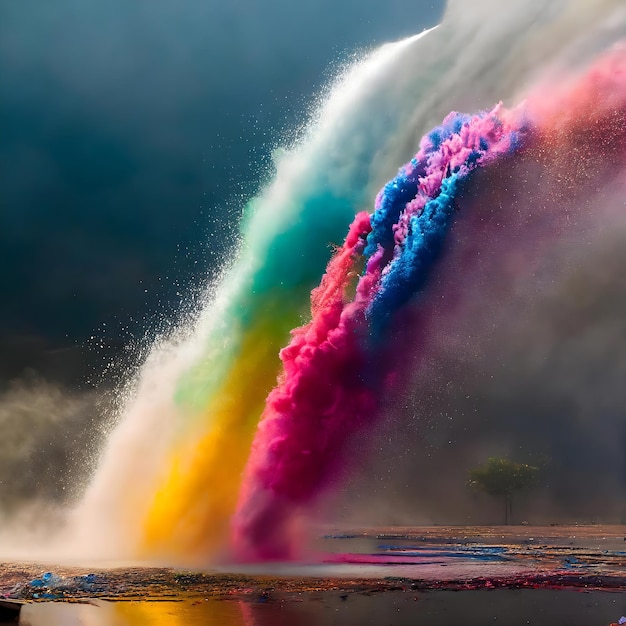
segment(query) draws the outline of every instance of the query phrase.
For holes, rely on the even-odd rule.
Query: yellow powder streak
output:
[[[220,390],[174,450],[167,466],[169,470],[156,494],[144,524],[143,544],[140,548],[140,557],[175,557],[190,562],[202,563],[219,548],[225,546],[230,518],[236,506],[241,477],[249,452],[256,427],[268,393],[275,384],[278,367],[277,346],[286,334],[281,325],[265,320],[248,333],[243,340],[239,358],[235,361]]]

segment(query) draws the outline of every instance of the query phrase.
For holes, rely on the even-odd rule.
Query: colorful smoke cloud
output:
[[[381,354],[377,346],[388,344],[387,332],[397,312],[426,290],[431,269],[441,255],[463,185],[475,170],[492,166],[500,160],[526,151],[545,161],[544,151],[549,151],[550,173],[556,177],[570,175],[587,184],[603,185],[602,168],[590,170],[592,160],[622,170],[626,156],[626,49],[619,48],[596,63],[582,76],[553,87],[551,94],[532,95],[517,111],[507,111],[500,105],[490,112],[472,116],[452,113],[422,140],[419,152],[379,194],[373,216],[357,215],[343,247],[330,262],[320,287],[312,292],[312,322],[292,332],[292,341],[281,353],[283,369],[277,386],[269,395],[250,453],[234,524],[234,545],[242,559],[289,559],[297,554],[297,538],[292,529],[300,509],[310,506],[341,469],[343,452],[348,437],[377,417],[377,402],[387,377],[408,357],[404,352]],[[348,291],[356,267],[365,263],[365,270],[359,277],[353,298]]]
[[[319,287],[312,294],[312,322],[292,332],[292,342],[280,352],[284,368],[277,387],[270,393],[252,448],[235,523],[235,545],[244,558],[292,558],[289,523],[298,507],[312,501],[342,466],[342,451],[349,436],[377,415],[377,402],[387,377],[396,366],[379,348],[394,313],[427,285],[430,269],[440,255],[461,186],[473,170],[517,149],[520,131],[497,109],[474,116],[452,115],[424,138],[419,152],[380,193],[373,216],[357,214],[343,247],[333,257]],[[366,269],[358,278],[352,299],[347,292],[356,278],[359,265]]]
[[[412,339],[429,335],[431,312],[437,313],[432,278],[447,255],[454,253],[456,216],[464,218],[466,189],[471,186],[477,221],[481,210],[495,210],[476,188],[482,173],[514,171],[518,159],[533,161],[557,197],[562,189],[599,186],[624,168],[625,53],[619,48],[584,71],[531,90],[521,106],[510,110],[501,105],[476,115],[451,114],[419,142],[412,137],[428,117],[413,121],[419,90],[406,87],[399,105],[396,101],[415,39],[378,52],[346,96],[328,107],[304,148],[282,161],[276,182],[253,203],[244,226],[242,248],[237,262],[225,271],[219,291],[191,334],[175,342],[165,383],[157,374],[165,369],[157,363],[154,381],[140,394],[119,429],[83,506],[94,519],[112,510],[119,533],[132,536],[128,550],[145,557],[165,557],[202,562],[225,547],[229,530],[235,555],[244,560],[293,558],[300,553],[301,523],[324,494],[340,483],[353,463],[348,454],[350,440],[380,420],[381,400],[414,373],[416,351],[423,348]],[[372,185],[386,168],[377,166],[390,149],[401,138],[420,150],[379,193],[372,211]],[[347,229],[348,235],[323,272],[330,250]],[[464,236],[482,238],[485,232],[477,229]],[[475,242],[476,246],[490,246],[487,238]],[[547,209],[558,214],[558,202]],[[534,211],[521,205],[516,211]]]

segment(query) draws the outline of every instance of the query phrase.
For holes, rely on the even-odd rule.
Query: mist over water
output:
[[[278,350],[288,342],[290,329],[306,321],[309,294],[357,210],[372,210],[375,193],[418,148],[420,137],[452,110],[472,112],[502,101],[513,107],[533,88],[549,90],[553,77],[582,69],[626,34],[626,13],[620,1],[502,2],[482,0],[471,4],[451,1],[441,26],[427,34],[384,46],[339,77],[299,144],[290,147],[278,163],[276,177],[247,208],[238,249],[197,310],[183,316],[180,326],[156,341],[136,379],[121,390],[122,406],[83,499],[69,512],[69,540],[60,552],[94,558],[151,558],[200,563],[221,556],[243,464],[266,396],[273,386],[279,369]],[[523,505],[529,521],[618,520],[626,480],[623,457],[623,376],[626,360],[623,325],[626,287],[623,280],[624,188],[619,183],[570,202],[573,224],[558,223],[558,242],[551,252],[536,254],[541,241],[529,242],[529,235],[548,238],[537,228],[514,227],[509,235],[485,227],[486,239],[476,247],[462,218],[451,234],[464,243],[441,270],[440,285],[456,287],[456,304],[443,314],[428,345],[428,368],[419,367],[409,392],[386,399],[386,417],[376,431],[354,445],[374,452],[366,475],[355,462],[353,478],[328,508],[320,502],[321,518],[365,523],[492,522],[491,511],[465,490],[465,471],[494,454],[546,465],[546,474],[540,494]],[[564,200],[549,187],[534,189],[533,169],[515,168],[518,196],[490,197],[505,213],[540,199],[544,206]],[[15,484],[14,498],[37,499],[41,490]],[[475,210],[482,188],[462,201],[461,214]],[[59,404],[70,425],[82,407]],[[20,398],[17,392],[0,400],[11,411]],[[38,436],[60,431],[52,419]],[[82,440],[63,443],[83,450]],[[466,282],[462,274],[471,268],[476,273]],[[486,175],[475,184],[493,185]],[[450,283],[449,266],[459,270]]]

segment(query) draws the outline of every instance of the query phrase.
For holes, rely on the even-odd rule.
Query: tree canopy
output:
[[[510,496],[515,492],[533,486],[537,481],[539,469],[533,465],[515,463],[505,458],[491,457],[486,464],[470,470],[469,475],[469,485],[495,497]]]
[[[513,494],[533,486],[537,483],[539,468],[531,465],[515,463],[505,458],[491,457],[486,464],[469,470],[469,485],[491,496],[505,499],[505,521],[507,525],[512,515],[512,506],[511,502]]]

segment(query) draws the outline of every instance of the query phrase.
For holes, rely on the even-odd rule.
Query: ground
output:
[[[113,600],[122,607],[125,601],[162,602],[161,609],[177,601],[191,615],[201,609],[195,605],[220,599],[233,601],[253,612],[274,610],[253,608],[258,604],[287,605],[317,600],[340,611],[349,599],[353,610],[361,610],[368,603],[373,603],[369,610],[393,603],[393,610],[400,615],[407,602],[424,596],[424,592],[471,590],[473,599],[486,590],[527,590],[532,596],[509,596],[509,602],[529,597],[551,603],[563,601],[564,595],[545,596],[546,591],[613,592],[612,600],[596,595],[593,605],[615,613],[616,621],[626,610],[621,604],[626,585],[626,526],[578,526],[380,528],[326,531],[318,540],[310,559],[303,563],[239,565],[219,565],[205,571],[145,566],[112,567],[94,564],[90,567],[64,566],[42,563],[5,563],[0,566],[0,594],[5,598],[28,602],[55,601],[100,603]],[[102,624],[135,624],[136,620],[117,621],[108,618]],[[311,618],[308,623],[329,623],[329,613],[323,613],[321,621]],[[438,595],[430,593],[431,608],[436,606]],[[442,606],[452,607],[450,596],[446,595]],[[433,617],[424,623],[438,624],[437,616]],[[179,623],[196,623],[190,616]],[[249,623],[230,619],[229,624]]]

